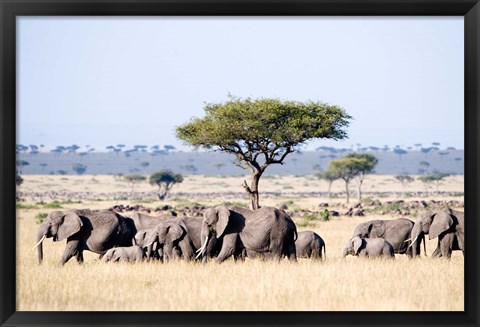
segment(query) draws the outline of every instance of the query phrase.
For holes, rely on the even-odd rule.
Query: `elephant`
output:
[[[267,258],[272,258],[278,260],[284,255],[288,257],[291,261],[296,261],[296,256],[295,241],[297,237],[296,227],[293,221],[284,211],[271,207],[265,207],[255,210],[243,209],[245,208],[219,206],[219,207],[205,209],[202,226],[201,239],[204,240],[197,256],[201,256],[203,262],[206,262],[209,242],[221,242],[220,250],[216,259],[216,263],[220,263],[232,256],[240,256],[243,254],[255,253]]]
[[[323,247],[324,259],[326,258],[326,248],[324,240],[316,233],[312,231],[302,231],[298,233],[298,237],[296,241],[295,240],[296,254],[297,258],[303,258],[322,259],[322,249]]]
[[[132,214],[127,217],[131,218],[133,221],[137,232],[138,231],[146,229],[151,229],[155,227],[163,220],[175,217],[173,215],[165,214],[163,214],[159,216],[154,216],[148,215],[140,212],[136,212]]]
[[[153,237],[154,229],[155,228],[151,228],[149,229],[145,229],[137,231],[133,240],[133,245],[136,245],[146,252],[148,247],[148,240]],[[158,248],[158,243],[154,242],[150,251],[151,254],[149,259],[159,259],[163,257],[163,253],[160,251],[163,250]]]
[[[51,212],[40,226],[37,235],[37,243],[34,248],[38,248],[38,259],[40,264],[43,260],[43,250],[42,243],[45,238],[53,238],[53,242],[67,240],[66,247],[63,255],[59,264],[63,265],[70,259],[75,256],[79,263],[83,263],[83,251],[86,250],[103,255],[108,249],[119,246],[127,246],[131,245],[135,228],[132,221],[114,212],[105,210],[103,211],[95,212],[88,210],[73,210],[69,211],[55,211]]]
[[[370,258],[377,258],[381,257],[390,258],[394,258],[394,248],[389,242],[382,238],[361,238],[357,236],[349,240],[346,244],[344,249],[343,256],[345,257],[349,254],[355,256]]]
[[[112,261],[113,262],[123,261],[134,262],[140,262],[144,260],[145,254],[140,246],[130,246],[128,247],[118,247],[112,248],[107,251],[103,257],[103,260],[106,262]]]
[[[464,255],[464,213],[460,211],[449,209],[441,209],[433,211],[429,210],[423,211],[415,222],[411,232],[411,243],[413,249],[412,252],[415,253],[418,240],[424,237],[424,235],[429,235],[430,240],[438,238],[437,248],[432,255],[432,257],[441,257],[450,258],[453,250],[461,250]]]
[[[191,260],[194,256],[195,250],[196,250],[195,243],[199,246],[200,242],[200,235],[193,236],[195,229],[199,232],[200,230],[201,219],[188,219],[184,217],[176,217],[164,220],[155,226],[149,234],[147,240],[147,257],[150,258],[152,254],[152,245],[157,244],[162,260],[176,259],[182,257],[187,260]],[[195,241],[191,238],[196,238],[196,242]]]
[[[395,253],[402,254],[406,254],[410,257],[413,255],[412,250],[409,246],[411,232],[415,222],[405,218],[398,218],[391,220],[371,220],[357,225],[353,233],[352,238],[356,237],[365,238],[382,238],[388,241],[393,247]],[[415,256],[420,254],[420,241],[415,246]],[[424,250],[425,248],[425,242],[424,244]]]

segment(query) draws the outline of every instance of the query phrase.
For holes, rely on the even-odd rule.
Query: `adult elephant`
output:
[[[134,223],[135,227],[137,231],[155,228],[162,220],[171,218],[175,217],[173,215],[165,214],[163,214],[159,216],[154,216],[148,215],[140,212],[136,212],[132,214],[129,214],[128,217],[132,219]]]
[[[279,260],[283,255],[287,256],[290,260],[296,260],[296,254],[295,241],[297,237],[296,227],[293,221],[284,211],[271,207],[263,207],[256,210],[252,210],[236,207],[228,208],[224,206],[212,208],[208,208],[204,213],[201,237],[204,242],[199,254],[205,259],[210,241],[217,241],[221,242],[221,248],[216,260],[219,264],[231,256],[243,253],[254,253],[259,254],[266,258],[273,258]]]
[[[45,238],[53,238],[53,242],[67,240],[66,247],[59,264],[64,264],[70,259],[75,256],[79,263],[83,263],[83,251],[89,251],[103,255],[110,248],[121,246],[131,246],[135,228],[131,220],[111,211],[106,211],[95,212],[88,210],[73,210],[71,211],[55,211],[51,212],[40,226],[37,235],[37,243],[34,248],[38,246],[38,259],[41,264],[43,257],[43,250],[42,243]]]
[[[464,255],[464,212],[448,209],[441,209],[439,210],[426,210],[421,213],[415,223],[411,232],[412,245],[414,254],[416,251],[416,246],[419,240],[425,236],[423,235],[428,235],[430,240],[438,238],[437,248],[432,255],[432,257],[443,257],[450,258],[453,250],[461,250]]]
[[[351,238],[357,237],[364,238],[382,238],[389,242],[393,247],[395,253],[402,254],[407,254],[408,256],[419,255],[420,251],[420,242],[417,242],[414,246],[415,250],[414,253],[409,245],[411,232],[415,222],[405,218],[398,218],[391,220],[371,220],[357,225]]]

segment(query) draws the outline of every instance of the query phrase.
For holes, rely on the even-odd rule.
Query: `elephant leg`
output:
[[[235,234],[231,234],[224,236],[223,239],[222,247],[218,256],[216,260],[217,263],[220,263],[224,261],[235,253],[235,247],[237,243],[237,235]]]
[[[83,264],[84,260],[83,255],[83,251],[79,250],[76,256],[77,261],[79,264]]]
[[[450,258],[452,253],[453,246],[454,234],[452,233],[447,233],[449,234],[445,234],[440,241],[440,247],[442,256],[446,258]]]
[[[188,241],[187,240],[183,240],[179,242],[179,246],[182,252],[183,257],[188,261],[192,259],[194,256],[194,252],[192,247]]]
[[[291,243],[287,248],[287,249],[286,253],[288,258],[290,261],[295,261],[296,263],[297,259],[296,252],[296,248],[294,243]],[[315,257],[315,255],[312,250],[309,256]]]
[[[79,248],[79,241],[77,240],[67,240],[67,242],[65,250],[60,261],[60,264],[63,265],[71,259],[72,257],[77,255],[79,251],[78,246]]]
[[[434,258],[441,257],[442,255],[440,247],[440,239],[437,244],[437,248],[435,250],[432,254],[431,257]]]

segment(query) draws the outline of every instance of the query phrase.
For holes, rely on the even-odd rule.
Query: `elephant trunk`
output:
[[[349,250],[346,246],[343,250],[343,256],[344,258],[349,254]]]
[[[424,240],[424,234],[422,230],[421,225],[416,223],[413,227],[411,233],[411,238],[410,236],[411,242],[409,246],[410,247],[412,247],[412,257],[415,257],[420,255],[420,244],[422,240],[423,238]]]
[[[211,232],[209,226],[205,223],[203,223],[201,233],[201,238],[200,238],[202,242],[201,248],[199,248],[196,252],[198,253],[196,257],[197,258],[201,257],[204,264],[206,260],[208,253],[207,249],[208,249],[209,242],[208,242],[211,237]]]

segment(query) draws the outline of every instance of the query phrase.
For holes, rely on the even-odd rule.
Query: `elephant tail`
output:
[[[324,253],[323,260],[326,260],[326,245],[324,242],[323,247],[323,251]]]

